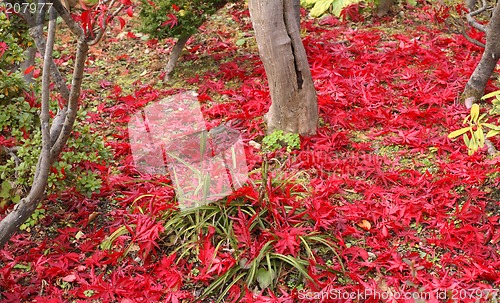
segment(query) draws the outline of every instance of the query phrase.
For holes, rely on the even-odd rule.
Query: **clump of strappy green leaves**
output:
[[[480,114],[480,108],[478,104],[473,104],[470,110],[470,114],[464,119],[463,124],[467,126],[458,130],[454,131],[448,135],[448,138],[454,138],[462,135],[465,143],[468,148],[468,154],[471,155],[480,148],[484,147],[486,139],[494,136],[500,133],[500,126],[486,122],[488,121],[487,115],[496,115],[500,114],[500,91],[495,91],[480,98],[483,100],[495,97],[495,98],[492,102],[493,108],[487,113]],[[489,129],[487,133],[485,133],[485,129]]]

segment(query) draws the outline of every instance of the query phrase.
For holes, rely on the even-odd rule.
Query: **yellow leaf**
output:
[[[313,17],[315,18],[320,16],[324,14],[330,7],[335,0],[319,0],[318,2],[317,0],[314,6],[311,10],[310,13],[311,17]]]
[[[478,143],[476,138],[473,134],[473,136],[471,136],[468,147],[469,147],[469,149],[475,150],[474,151],[478,149]]]
[[[500,130],[492,130],[494,129],[491,130],[487,133],[486,138],[489,138],[494,136],[498,134],[499,132],[500,134]]]
[[[335,16],[340,17],[340,15],[343,9],[348,6],[352,4],[355,4],[361,1],[359,0],[336,0],[332,3],[331,10],[332,8],[332,12]]]
[[[478,118],[478,122],[482,120],[486,115],[486,113],[484,113]]]
[[[465,143],[466,146],[469,147],[470,141],[467,135],[467,134],[464,133],[463,135],[463,139]]]
[[[448,138],[454,138],[463,134],[471,130],[471,127],[467,127],[465,128],[464,128],[454,131],[448,135]]]
[[[478,146],[482,148],[484,145],[485,137],[484,139],[484,134],[482,128],[478,128],[474,133],[474,137],[478,140],[477,141]]]
[[[500,90],[496,91],[495,91],[491,93],[485,95],[480,99],[483,100],[488,99],[492,97],[500,95]]]
[[[500,130],[500,126],[488,123],[482,123],[482,125],[490,129],[495,130]]]
[[[462,124],[467,124],[468,120],[469,122],[470,116],[471,115],[469,115],[465,117]]]
[[[479,115],[479,105],[475,104],[473,104],[471,108],[470,116],[472,121],[477,122]]]

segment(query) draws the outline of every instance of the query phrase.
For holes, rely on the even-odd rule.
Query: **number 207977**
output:
[[[31,3],[23,1],[8,1],[0,0],[0,11],[4,11],[8,14],[22,14],[29,13],[34,14],[38,12],[41,12],[44,7],[50,8],[53,4],[52,3],[34,2]]]

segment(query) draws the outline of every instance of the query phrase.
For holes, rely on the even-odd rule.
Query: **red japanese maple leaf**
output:
[[[300,244],[297,240],[299,238],[297,237],[305,234],[303,228],[288,227],[288,230],[276,231],[275,234],[279,238],[275,244],[274,247],[278,253],[283,254],[290,254],[296,257]]]
[[[148,217],[144,215],[138,215],[135,221],[136,225],[135,230],[128,226],[127,225],[127,229],[133,236],[132,241],[136,241],[139,246],[143,252],[143,257],[146,258],[155,246],[157,246],[156,240],[158,239],[161,232],[163,232],[163,225],[154,221],[153,219]]]
[[[167,14],[167,20],[162,23],[161,26],[170,26],[170,28],[172,28],[177,25],[178,25],[178,21],[177,17],[173,14]]]

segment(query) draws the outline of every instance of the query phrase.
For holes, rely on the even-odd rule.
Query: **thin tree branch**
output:
[[[17,151],[17,147],[14,147],[10,148],[5,146],[1,146],[1,148],[5,154],[7,154],[13,158],[14,160],[15,166],[16,168],[20,165],[21,161],[15,152]],[[18,171],[16,170],[14,174],[14,176],[17,180],[18,176]]]
[[[98,32],[95,39],[87,43],[90,45],[94,45],[98,43],[102,38],[107,28],[107,23],[108,17],[103,17],[102,19],[102,23],[101,27]],[[115,18],[114,17],[125,7],[122,3],[116,10],[113,14],[112,13],[109,19]],[[113,0],[110,5],[111,8],[114,3],[115,3],[115,0]]]
[[[51,136],[51,144],[54,144],[61,131],[64,119],[66,115],[68,99],[69,101],[70,92],[67,86],[66,81],[61,74],[52,57],[50,59],[50,65],[51,75],[61,95],[65,101],[63,107],[58,109],[58,111],[52,122],[52,125],[50,130]],[[30,28],[29,31],[30,35],[34,41],[39,53],[45,58],[45,48],[46,48],[43,31],[43,23],[38,23],[28,11],[21,14]],[[39,15],[43,13],[41,11]]]
[[[485,44],[469,36],[465,30],[461,30],[461,34],[465,37],[464,38],[473,44],[478,46],[482,48],[485,48]]]
[[[42,135],[42,149],[36,170],[34,182],[31,190],[35,196],[42,196],[45,190],[50,166],[50,150],[51,146],[50,135],[50,115],[49,111],[50,103],[50,69],[55,37],[56,23],[56,19],[57,15],[53,8],[49,8],[49,14],[50,18],[49,23],[47,40],[43,62],[42,87],[42,94],[40,118]]]
[[[66,84],[66,82],[63,77],[52,58],[51,57],[50,62],[52,76],[57,88],[61,94],[62,98],[68,101],[70,92]],[[33,39],[38,50],[42,57],[45,57],[45,41],[42,40],[43,35],[39,28],[30,28],[30,35]]]
[[[486,1],[487,0],[482,0],[482,7],[474,11],[469,13],[470,16],[473,17],[482,13],[486,11],[489,7]]]
[[[76,118],[85,62],[88,51],[88,46],[83,29],[76,23],[71,18],[60,2],[57,0],[49,0],[55,5],[50,10],[49,32],[44,53],[44,63],[42,81],[42,106],[40,115],[42,131],[42,149],[36,169],[35,176],[32,186],[28,195],[16,204],[13,209],[4,219],[0,221],[0,249],[4,246],[11,237],[35,210],[38,204],[43,198],[47,182],[50,165],[55,161],[65,145],[70,135]],[[53,62],[51,58],[53,50],[55,32],[56,10],[66,15],[63,18],[73,32],[78,33],[78,40],[76,57],[71,88],[68,102],[67,111],[64,116],[64,122],[60,133],[55,142],[51,147],[49,104],[49,100],[50,68]]]
[[[73,19],[70,14],[62,4],[59,0],[48,0],[48,3],[52,3],[57,12],[62,18],[75,36],[80,37],[84,36],[84,31],[82,27],[76,22]]]
[[[29,31],[30,35],[34,41],[38,51],[42,57],[45,57],[45,43],[44,36],[42,32],[43,28],[43,24],[37,23],[33,17],[28,11],[23,13],[21,10],[21,16],[25,19],[27,23],[30,28]],[[56,86],[65,100],[69,100],[69,90],[66,85],[66,81],[65,81],[56,65],[51,57],[51,69],[52,77],[55,82]]]
[[[485,26],[482,24],[478,23],[474,17],[475,16],[482,13],[488,9],[489,8],[487,4],[486,0],[482,0],[482,7],[472,12],[468,12],[470,13],[466,14],[466,18],[469,24],[473,27],[480,31],[485,32],[486,32],[486,26]]]
[[[85,61],[89,49],[89,45],[86,41],[82,30],[82,35],[78,39],[77,50],[71,86],[70,97],[68,102],[68,106],[61,132],[52,146],[51,153],[51,161],[54,161],[59,155],[66,143],[70,135],[76,118],[81,87],[83,79],[83,73],[85,65]]]

